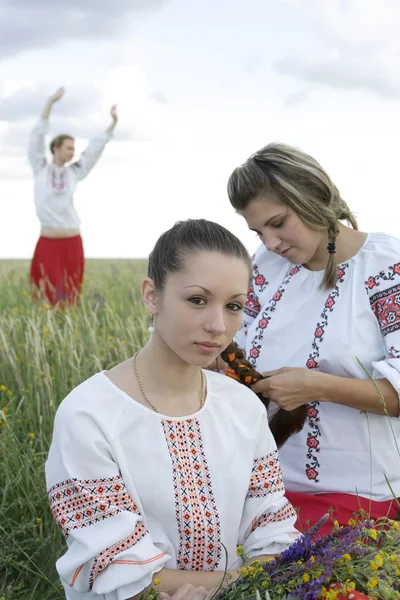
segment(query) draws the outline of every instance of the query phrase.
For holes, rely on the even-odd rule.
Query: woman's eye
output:
[[[275,228],[280,228],[284,225],[284,221],[283,220],[277,223],[274,223],[273,226]]]
[[[234,303],[230,303],[232,304],[228,304],[227,306],[229,310],[236,312],[243,310],[244,307],[240,304]]]
[[[258,237],[260,240],[261,238],[261,233],[259,232],[255,232],[257,238]]]
[[[201,297],[192,297],[187,300],[192,303],[197,305],[201,305],[205,304],[205,299]]]

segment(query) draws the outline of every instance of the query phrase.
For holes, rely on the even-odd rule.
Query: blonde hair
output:
[[[50,146],[50,150],[53,155],[54,155],[54,149],[56,148],[60,148],[64,142],[66,140],[70,140],[74,141],[74,139],[72,136],[65,134],[61,134],[59,135],[58,135],[51,141]]]
[[[273,143],[266,146],[254,154],[242,165],[234,170],[228,181],[228,196],[233,207],[238,211],[246,209],[250,202],[265,193],[274,192],[280,200],[296,212],[302,221],[311,228],[321,231],[327,231],[329,243],[334,243],[339,232],[339,220],[346,220],[354,229],[358,229],[357,221],[353,214],[326,172],[315,159],[298,149],[284,144]],[[321,286],[331,288],[335,285],[337,273],[337,263],[335,253],[330,253]]]

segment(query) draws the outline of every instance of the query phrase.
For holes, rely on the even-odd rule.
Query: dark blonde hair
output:
[[[233,207],[238,211],[246,209],[250,202],[258,197],[273,191],[281,201],[295,211],[303,222],[315,230],[327,231],[329,242],[334,243],[339,232],[339,220],[346,220],[354,229],[358,229],[358,224],[353,214],[326,172],[314,158],[293,147],[273,142],[254,154],[242,165],[234,170],[228,181],[228,196]],[[337,265],[335,254],[329,254],[323,280],[321,285],[330,288],[334,287],[336,281]]]
[[[73,137],[67,134],[61,134],[59,135],[58,135],[51,141],[50,146],[50,150],[53,155],[54,155],[54,149],[56,148],[60,148],[64,142],[64,141],[69,139],[70,140],[74,141]]]

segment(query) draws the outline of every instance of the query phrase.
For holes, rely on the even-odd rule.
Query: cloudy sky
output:
[[[0,0],[0,257],[30,257],[40,230],[33,206],[33,180],[25,153],[29,132],[48,95],[64,84],[68,92],[53,109],[50,134],[67,131],[76,137],[78,153],[84,148],[88,138],[108,126],[110,105],[117,102],[121,121],[98,166],[79,187],[75,200],[81,219],[87,257],[146,257],[160,232],[184,217],[207,217],[231,228],[253,250],[257,242],[228,204],[225,184],[232,169],[260,147],[274,140],[296,145],[315,156],[329,172],[365,230],[386,231],[400,236],[400,208],[397,172],[400,154],[400,5],[396,0],[183,0]]]

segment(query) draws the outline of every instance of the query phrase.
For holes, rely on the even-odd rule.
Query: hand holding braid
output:
[[[255,370],[249,361],[245,358],[245,353],[235,342],[231,342],[225,350],[221,354],[221,358],[227,363],[229,367],[226,374],[231,377],[251,388],[254,384],[263,379],[263,376]],[[274,415],[269,422],[271,431],[279,448],[287,441],[290,436],[302,430],[307,416],[307,407],[303,405],[290,412],[280,408]],[[261,394],[256,394],[267,409],[270,401]]]

